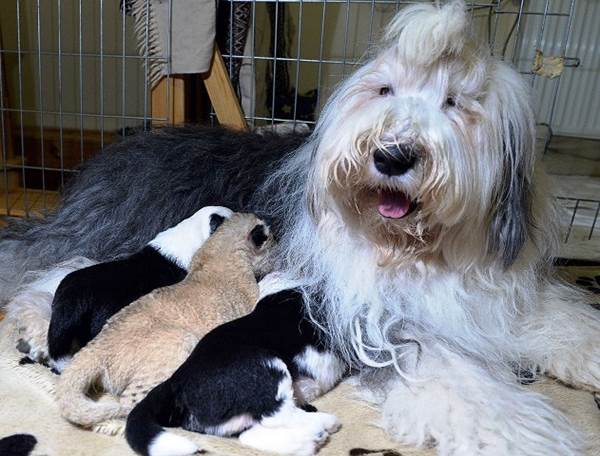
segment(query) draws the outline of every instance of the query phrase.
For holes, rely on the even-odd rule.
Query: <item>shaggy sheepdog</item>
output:
[[[567,456],[583,454],[583,440],[563,415],[542,396],[520,386],[513,366],[543,372],[577,388],[600,391],[600,316],[586,304],[588,297],[557,280],[551,266],[557,240],[551,202],[534,155],[534,119],[529,98],[530,88],[513,68],[495,58],[473,39],[464,1],[453,1],[443,6],[420,2],[401,10],[389,25],[377,52],[336,88],[309,138],[265,136],[210,130],[165,130],[128,139],[87,163],[66,193],[62,206],[45,221],[17,222],[3,232],[0,247],[5,297],[22,270],[79,255],[102,260],[132,253],[159,232],[205,205],[221,205],[256,212],[272,221],[280,240],[275,262],[291,277],[299,279],[310,316],[326,327],[330,342],[359,370],[362,382],[381,409],[384,426],[392,437],[410,445],[436,445],[439,455],[484,455]]]

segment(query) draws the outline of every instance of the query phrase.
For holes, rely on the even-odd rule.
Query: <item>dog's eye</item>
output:
[[[388,86],[384,86],[379,89],[379,95],[384,96],[385,96],[391,93],[391,88]]]
[[[445,106],[448,107],[455,107],[456,105],[456,101],[454,97],[452,96],[448,96],[445,101]]]

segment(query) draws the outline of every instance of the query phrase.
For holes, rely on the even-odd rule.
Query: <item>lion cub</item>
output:
[[[267,254],[273,242],[269,229],[264,222],[250,214],[234,214],[226,220],[195,254],[187,277],[178,284],[158,289],[134,302],[110,318],[98,336],[78,353],[60,377],[57,396],[62,415],[71,422],[88,427],[109,419],[125,416],[153,387],[167,379],[186,359],[200,339],[212,329],[223,323],[247,314],[253,309],[258,297],[257,276],[267,272]],[[92,386],[99,386],[108,394],[97,401],[86,395]]]

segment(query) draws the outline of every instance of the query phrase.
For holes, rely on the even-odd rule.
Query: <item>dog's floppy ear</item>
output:
[[[254,246],[258,249],[262,247],[267,240],[269,236],[269,230],[267,226],[263,224],[256,224],[249,234],[249,239]]]
[[[505,268],[510,267],[515,261],[529,236],[529,230],[532,225],[531,216],[531,184],[524,171],[525,166],[521,159],[514,161],[515,157],[510,157],[512,147],[505,147],[505,156],[502,175],[496,194],[495,211],[493,215],[490,233],[490,247],[495,253],[500,255]]]
[[[491,119],[494,138],[491,142],[496,144],[494,148],[500,155],[498,162],[501,168],[497,179],[492,202],[491,224],[489,232],[488,250],[490,254],[501,257],[504,268],[509,268],[515,261],[527,241],[531,237],[534,224],[532,210],[532,185],[535,156],[535,146],[534,119],[524,84],[518,73],[499,63],[496,81],[494,80],[494,98],[490,111],[495,113]]]
[[[225,221],[225,217],[219,214],[215,213],[214,213],[210,215],[209,227],[211,236],[214,233],[220,225]]]

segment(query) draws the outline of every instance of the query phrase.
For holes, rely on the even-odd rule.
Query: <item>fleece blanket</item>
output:
[[[122,435],[123,422],[115,421],[99,427],[95,432],[75,427],[62,419],[53,398],[56,376],[42,365],[21,363],[22,355],[15,348],[14,328],[5,320],[0,325],[0,439],[15,434],[28,433],[38,440],[31,454],[35,456],[92,456],[133,455]],[[350,379],[314,403],[321,410],[336,414],[342,423],[342,429],[332,436],[319,454],[325,456],[435,456],[435,450],[418,450],[402,446],[388,438],[378,424],[378,411],[359,398],[358,391]],[[594,396],[590,393],[569,388],[549,379],[541,379],[528,387],[549,397],[555,406],[564,412],[575,426],[587,436],[589,456],[600,456],[600,411]],[[174,430],[174,432],[185,435],[193,440],[211,456],[253,456],[261,453],[241,446],[234,438],[221,438]],[[600,304],[600,269],[591,270],[587,268],[571,269],[567,272],[570,279],[588,288],[594,293],[597,289]]]

